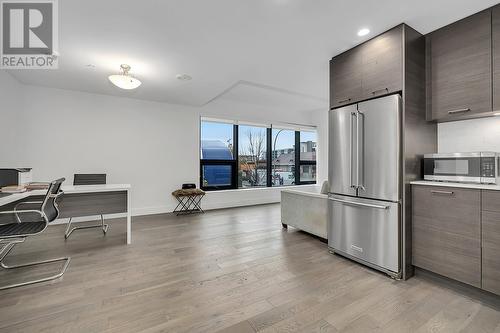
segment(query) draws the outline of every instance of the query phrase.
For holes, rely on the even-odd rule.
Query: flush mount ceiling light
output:
[[[110,75],[108,78],[112,84],[113,83],[116,86],[122,89],[130,90],[135,89],[141,85],[141,81],[133,77],[129,74],[129,72],[131,68],[130,66],[126,64],[125,64],[120,65],[120,66],[122,73],[120,74]]]
[[[363,28],[359,30],[357,34],[357,35],[361,37],[366,35],[370,33],[370,30],[366,28]]]

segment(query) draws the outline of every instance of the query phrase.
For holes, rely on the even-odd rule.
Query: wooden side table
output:
[[[198,189],[180,189],[171,193],[177,199],[178,203],[176,207],[173,212],[176,213],[177,216],[198,213],[205,213],[201,207],[201,201],[205,194],[204,190]]]

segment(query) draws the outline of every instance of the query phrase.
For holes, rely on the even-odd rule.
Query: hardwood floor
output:
[[[137,217],[133,220],[133,245],[125,245],[125,224],[123,220],[109,221],[111,225],[107,237],[95,229],[76,231],[65,243],[63,235],[65,225],[52,226],[42,235],[30,238],[14,250],[8,262],[17,262],[70,255],[73,260],[62,280],[0,292],[0,332],[256,332],[460,332],[500,332],[500,302],[494,296],[483,298],[473,292],[446,287],[445,283],[426,276],[418,276],[407,281],[393,281],[384,275],[340,257],[329,254],[325,243],[293,228],[281,229],[279,204],[207,212],[203,215],[179,217],[164,215]],[[27,276],[28,272],[20,274],[0,272],[1,281]],[[29,272],[29,276],[57,271],[58,267],[53,266]]]

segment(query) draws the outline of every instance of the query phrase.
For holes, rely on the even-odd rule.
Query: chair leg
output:
[[[3,290],[23,286],[54,280],[63,276],[67,269],[70,262],[71,257],[64,257],[34,262],[31,262],[18,265],[7,265],[2,262],[16,244],[24,242],[24,238],[22,239],[17,239],[10,242],[4,247],[0,253],[0,267],[7,270],[27,267],[62,261],[64,262],[62,269],[56,274],[47,277],[23,282],[0,286],[0,290]]]
[[[102,214],[100,215],[101,219],[101,227],[104,235],[105,233],[106,235],[109,226],[107,225],[109,224],[104,224],[104,218]]]
[[[71,234],[74,230],[75,229],[71,229],[71,225],[72,219],[70,216],[68,223],[65,233],[65,239],[67,239]]]
[[[65,239],[68,239],[71,234],[76,230],[83,229],[97,228],[101,228],[103,232],[103,234],[106,234],[108,229],[109,225],[104,223],[104,219],[103,215],[100,215],[100,219],[101,223],[98,225],[82,226],[78,226],[71,228],[71,222],[72,218],[70,218],[65,234]]]
[[[0,263],[2,263],[4,258],[8,255],[14,246],[19,243],[23,243],[25,241],[25,237],[21,237],[23,238],[15,238],[8,241],[0,241],[0,243],[4,243],[2,242],[6,243],[0,251]]]

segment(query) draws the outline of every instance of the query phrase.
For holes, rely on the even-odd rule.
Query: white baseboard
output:
[[[254,199],[250,199],[238,201],[233,201],[217,202],[211,203],[210,201],[206,202],[202,202],[202,208],[205,210],[209,210],[240,207],[274,203],[280,202],[280,199],[260,198],[261,199],[256,198]],[[142,216],[159,214],[172,213],[175,207],[164,205],[166,206],[150,207],[132,208],[132,216]],[[88,216],[86,217],[77,217],[73,218],[72,223],[75,223],[100,220],[100,216]],[[122,218],[126,217],[126,213],[120,213],[118,214],[111,214],[105,215],[105,219]],[[69,221],[68,217],[63,219],[59,219],[51,224],[65,224]]]
[[[205,210],[212,210],[217,209],[232,208],[248,206],[257,205],[276,203],[278,203],[281,201],[279,199],[275,200],[250,199],[248,200],[244,200],[237,202],[232,201],[228,202],[219,202],[211,204],[206,204],[201,206]]]

